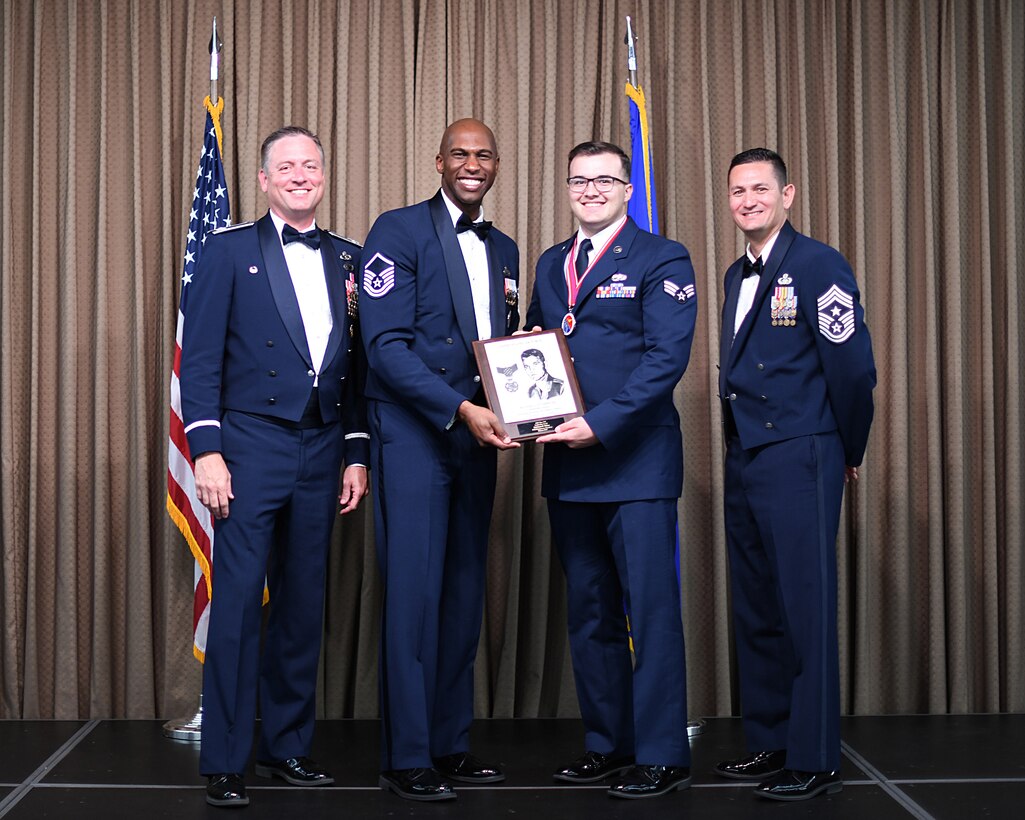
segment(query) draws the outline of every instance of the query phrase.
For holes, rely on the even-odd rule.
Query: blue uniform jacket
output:
[[[470,343],[478,338],[469,280],[450,215],[439,191],[432,199],[380,215],[367,238],[363,254],[364,267],[361,300],[361,323],[369,365],[366,392],[368,398],[406,405],[421,413],[432,426],[443,431],[451,422],[461,401],[473,398],[481,384]],[[510,335],[518,324],[518,250],[512,239],[493,227],[485,243],[490,267],[492,336]]]
[[[682,491],[683,463],[681,430],[672,395],[688,364],[697,311],[694,270],[685,246],[639,229],[630,218],[583,281],[575,307],[576,327],[567,339],[587,410],[584,417],[600,442],[592,447],[572,450],[563,445],[545,445],[542,495],[567,501],[605,502],[679,497]],[[567,288],[563,271],[573,237],[545,251],[537,263],[535,284],[525,327],[558,328],[567,309]]]
[[[837,250],[797,232],[788,221],[783,225],[762,272],[753,305],[733,340],[734,321],[745,256],[733,263],[725,275],[726,299],[723,312],[719,393],[732,411],[742,447],[748,449],[804,435],[839,431],[847,465],[854,467],[862,462],[873,414],[872,391],[877,381],[872,348],[853,271]]]
[[[208,451],[221,451],[220,419],[227,409],[298,422],[310,398],[315,377],[298,304],[275,227],[269,214],[257,221],[221,229],[208,237],[193,282],[183,332],[181,374],[183,419],[186,427],[201,422],[186,434],[192,457]],[[362,370],[358,326],[347,310],[347,288],[354,298],[361,249],[357,244],[321,230],[321,252],[334,322],[317,385],[322,418],[327,422],[341,420],[345,434],[345,463],[369,464],[368,426],[361,386]]]

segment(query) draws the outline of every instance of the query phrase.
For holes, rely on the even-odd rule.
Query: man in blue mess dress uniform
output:
[[[317,227],[314,216],[324,192],[324,155],[319,139],[306,129],[290,125],[271,134],[263,143],[259,182],[268,199],[269,213],[258,221],[223,229],[209,236],[196,272],[183,334],[181,376],[183,420],[196,477],[197,498],[214,514],[213,590],[203,685],[203,718],[200,772],[208,776],[207,801],[215,806],[248,805],[243,773],[252,747],[258,698],[262,722],[255,773],[282,778],[293,785],[318,786],[333,783],[331,776],[308,757],[314,728],[316,676],[321,642],[326,561],[342,467],[341,513],[353,511],[367,492],[368,434],[360,378],[361,349],[356,324],[356,289],[360,247]],[[271,595],[262,658],[260,650],[261,608],[265,577]]]
[[[430,801],[454,799],[451,782],[492,783],[505,779],[499,768],[469,753],[469,730],[473,715],[473,669],[482,618],[488,537],[496,480],[496,450],[516,447],[485,403],[471,342],[511,334],[518,323],[518,251],[514,242],[483,219],[482,200],[494,181],[500,160],[493,134],[482,122],[466,118],[448,126],[435,161],[442,188],[432,199],[380,215],[369,234],[363,256],[361,318],[369,365],[367,388],[378,561],[384,587],[380,655],[380,688],[382,733],[380,786],[406,799]]]
[[[873,414],[872,393],[876,379],[871,343],[852,270],[840,252],[797,232],[786,218],[796,191],[778,154],[762,147],[734,156],[727,179],[732,216],[748,242],[747,251],[726,271],[719,381],[726,440],[725,517],[743,721],[748,755],[718,764],[717,774],[756,782],[755,795],[776,800],[801,800],[841,790],[836,540],[845,481],[854,481],[863,458]]]

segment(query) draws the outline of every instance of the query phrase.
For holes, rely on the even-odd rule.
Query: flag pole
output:
[[[644,229],[658,233],[655,198],[653,194],[654,178],[650,153],[650,138],[647,119],[645,96],[637,81],[636,37],[633,30],[631,17],[627,15],[626,22],[627,68],[630,75],[626,92],[631,105],[631,119],[637,122],[631,122],[631,145],[633,167],[643,167],[635,183],[635,195],[640,188],[647,205],[635,214],[631,214],[639,224],[646,218],[646,225],[641,225]],[[688,738],[703,734],[706,722],[701,719],[687,721]],[[677,523],[677,569],[679,585],[679,527]],[[631,175],[633,180],[634,173],[632,168]],[[635,196],[638,201],[643,197]]]
[[[628,67],[630,82],[632,86],[637,87],[637,65],[635,45],[635,37],[633,34],[631,17],[627,14],[626,19],[627,30],[626,41],[628,48]]]
[[[212,34],[209,46],[210,58],[210,97],[212,104],[216,106],[219,96],[217,84],[218,80],[218,72],[219,54],[223,47],[222,41],[218,38],[217,31],[217,19],[213,16],[212,29]]]
[[[625,86],[625,92],[629,102],[630,120],[631,154],[632,159],[630,181],[633,188],[633,194],[628,204],[627,211],[641,229],[655,234],[659,233],[653,161],[645,95],[637,80],[636,36],[633,29],[631,16],[626,16],[627,32],[625,40],[627,47],[627,63],[629,78]]]
[[[203,709],[201,692],[199,696],[199,703],[197,711],[193,715],[167,721],[162,727],[163,735],[174,740],[190,742],[201,742]],[[209,45],[210,61],[210,107],[216,110],[219,99],[218,87],[218,72],[219,54],[224,46],[217,34],[217,21],[215,16],[212,22],[212,34]],[[217,124],[219,130],[219,120]]]

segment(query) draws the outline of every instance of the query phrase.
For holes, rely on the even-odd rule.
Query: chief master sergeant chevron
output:
[[[748,241],[747,252],[726,271],[720,355],[720,392],[726,437],[725,518],[743,721],[748,756],[719,763],[716,770],[721,776],[757,782],[755,795],[776,800],[801,800],[841,790],[836,541],[845,479],[854,480],[862,460],[873,415],[872,391],[877,381],[872,350],[856,283],[849,264],[836,250],[797,232],[786,218],[795,193],[781,156],[765,148],[744,151],[732,160],[728,174],[728,196],[733,219]]]
[[[242,776],[252,747],[258,692],[262,727],[255,770],[258,775],[279,777],[296,786],[332,784],[332,777],[308,758],[314,726],[316,677],[322,628],[325,567],[342,462],[341,513],[353,511],[367,491],[368,435],[358,365],[362,353],[356,323],[356,277],[360,246],[317,227],[313,216],[324,192],[324,157],[320,139],[305,129],[289,125],[263,141],[259,182],[269,201],[269,213],[256,222],[223,229],[209,237],[194,280],[182,346],[181,387],[185,430],[195,467],[197,497],[215,516],[211,611],[203,686],[203,721],[200,772],[208,776],[207,803],[229,807],[249,804]],[[265,575],[271,595],[261,664],[260,647],[261,602]]]
[[[365,244],[361,313],[369,366],[366,392],[372,435],[372,468],[378,563],[384,585],[380,661],[382,788],[411,800],[451,800],[457,796],[447,781],[486,783],[504,780],[503,772],[469,754],[469,729],[473,714],[473,667],[481,624],[488,534],[495,490],[497,461],[495,450],[515,447],[493,413],[486,407],[470,342],[511,334],[516,329],[519,255],[514,241],[483,220],[482,200],[494,182],[499,162],[494,133],[480,121],[465,119],[451,124],[444,132],[435,164],[442,187],[432,199],[380,215]]]

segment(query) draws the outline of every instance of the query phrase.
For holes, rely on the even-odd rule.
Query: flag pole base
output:
[[[687,733],[689,738],[690,738],[703,734],[705,727],[705,722],[703,719],[689,720],[687,726]]]
[[[167,721],[162,728],[164,736],[175,740],[191,742],[200,742],[201,738],[202,716],[202,695],[200,695],[199,710],[192,716]]]

